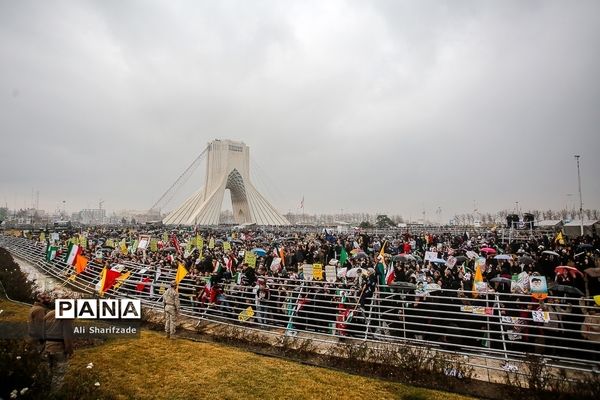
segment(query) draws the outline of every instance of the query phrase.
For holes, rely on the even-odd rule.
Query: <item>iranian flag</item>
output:
[[[81,253],[81,249],[80,246],[72,243],[70,244],[69,245],[68,250],[65,259],[65,263],[68,265],[75,265],[77,255]]]
[[[50,262],[51,261],[55,259],[58,249],[58,247],[49,245],[47,248],[46,253],[46,261]]]
[[[391,265],[389,265],[388,268],[386,275],[386,283],[387,285],[391,285],[394,282],[395,278],[395,274],[394,267]]]

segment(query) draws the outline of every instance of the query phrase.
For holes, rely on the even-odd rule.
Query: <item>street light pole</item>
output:
[[[580,155],[576,155],[574,156],[575,158],[577,163],[578,181],[578,185],[580,201],[580,220],[581,222],[580,227],[580,231],[582,237],[584,233],[583,220],[583,210],[582,195],[581,184],[580,169],[580,165],[579,158],[580,160]]]

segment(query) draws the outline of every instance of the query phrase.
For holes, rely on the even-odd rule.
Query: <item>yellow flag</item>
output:
[[[40,234],[39,240],[40,238],[40,242],[45,242],[46,239],[45,234],[46,233],[42,232]]]
[[[128,254],[128,250],[125,239],[122,239],[121,243],[120,241],[120,247],[121,251],[124,255]]]
[[[481,269],[480,265],[476,265],[475,269],[474,280],[475,283],[478,283],[483,281],[483,278]]]
[[[182,263],[179,263],[176,275],[176,284],[178,285],[184,278],[188,273],[188,271]]]
[[[555,239],[555,242],[561,245],[564,245],[565,243],[564,238],[562,232],[560,230]]]
[[[104,294],[103,289],[105,282],[106,278],[107,268],[105,267],[101,270],[100,280],[96,287],[100,296],[102,297]]]
[[[483,258],[479,258],[475,260],[474,274],[473,281],[473,297],[477,297],[479,291],[477,287],[478,285],[479,284],[483,282],[482,267],[485,263],[485,259]]]
[[[381,248],[379,256],[384,257],[385,252],[385,248],[387,244],[387,242],[386,240]]]
[[[384,268],[388,267],[387,266],[385,262],[385,248],[387,244],[387,242],[386,240],[381,248],[381,249],[379,254],[381,258],[380,262],[383,264]],[[385,268],[384,271],[385,273]]]
[[[254,316],[254,311],[251,306],[239,313],[238,318],[239,320],[243,322],[246,321]]]
[[[113,288],[115,290],[119,288],[129,277],[131,275],[131,271],[127,271],[127,272],[122,274],[121,276],[116,279],[116,282]]]

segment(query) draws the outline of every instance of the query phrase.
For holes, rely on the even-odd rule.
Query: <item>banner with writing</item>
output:
[[[253,252],[247,251],[246,253],[245,251],[244,262],[247,263],[251,268],[255,268],[256,264],[257,256]]]
[[[313,278],[316,280],[323,280],[323,268],[322,264],[313,264]]]

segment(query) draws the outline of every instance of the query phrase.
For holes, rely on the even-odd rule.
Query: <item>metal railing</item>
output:
[[[508,293],[489,293],[476,295],[472,293],[445,289],[427,293],[415,293],[414,287],[400,283],[389,286],[378,286],[372,293],[363,291],[358,281],[328,282],[267,277],[267,286],[247,286],[230,282],[214,284],[210,290],[188,275],[179,285],[181,313],[190,318],[256,329],[273,335],[294,336],[307,332],[321,341],[336,342],[341,338],[380,343],[403,343],[424,346],[440,351],[469,357],[472,366],[500,370],[503,363],[518,363],[531,353],[543,356],[548,366],[588,372],[600,365],[599,318],[592,313],[600,310],[591,299],[549,296],[541,302],[527,296]],[[66,265],[62,259],[46,262],[44,244],[21,238],[0,236],[0,245],[41,270],[84,293],[95,295],[102,266],[91,261],[84,272],[75,276],[72,266]],[[117,287],[107,291],[106,296],[139,298],[146,307],[162,310],[162,293],[175,278],[176,268],[157,271],[146,265],[126,261],[123,267],[132,274]],[[498,361],[490,366],[487,360]]]

